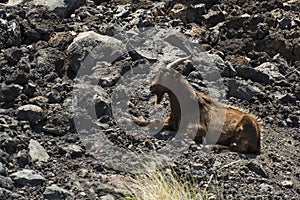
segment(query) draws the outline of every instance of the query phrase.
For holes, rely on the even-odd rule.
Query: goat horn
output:
[[[192,55],[191,53],[190,55],[186,57],[180,58],[167,65],[166,68],[171,68],[176,65],[183,62],[184,61],[189,59],[193,56]]]

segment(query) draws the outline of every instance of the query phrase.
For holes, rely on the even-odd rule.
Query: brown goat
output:
[[[221,103],[199,91],[195,91],[189,83],[177,72],[170,67],[172,67],[190,58],[191,57],[186,57],[177,60],[167,66],[160,69],[157,74],[150,87],[151,93],[157,95],[156,104],[159,104],[162,100],[165,93],[169,96],[171,112],[169,117],[164,122],[164,128],[168,130],[176,131],[180,132],[182,127],[186,130],[190,127],[194,128],[195,133],[190,132],[195,140],[196,141],[200,141],[205,137],[208,144],[217,144],[229,147],[230,150],[245,153],[260,153],[260,145],[261,129],[260,125],[254,116],[236,107]],[[199,109],[199,115],[192,114],[197,110],[194,106],[192,106],[195,101]],[[147,125],[151,122],[143,122],[135,120],[135,123],[141,125]],[[216,134],[212,137],[208,136],[211,131]]]

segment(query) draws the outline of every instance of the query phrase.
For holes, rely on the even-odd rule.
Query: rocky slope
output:
[[[206,68],[204,60],[200,60],[201,66],[193,64],[181,65],[177,68],[194,87],[200,90],[209,90],[208,86],[214,88],[215,78],[214,74],[220,74],[225,97],[222,101],[247,110],[262,119],[263,128],[262,151],[260,155],[241,154],[233,152],[206,152],[200,151],[202,144],[193,144],[174,160],[173,167],[180,174],[188,174],[196,179],[203,188],[208,187],[210,199],[300,199],[300,162],[299,157],[300,133],[299,128],[300,118],[300,4],[297,0],[241,1],[234,0],[144,1],[65,0],[63,4],[59,1],[12,1],[0,0],[0,84],[1,88],[0,105],[0,199],[120,199],[120,194],[110,184],[118,177],[128,176],[130,173],[119,170],[117,166],[123,166],[112,152],[107,152],[99,158],[93,152],[91,147],[87,145],[78,129],[96,134],[100,127],[108,142],[138,152],[148,152],[162,148],[169,140],[142,134],[143,130],[135,131],[126,131],[126,124],[117,124],[111,109],[114,91],[123,84],[117,80],[126,75],[129,70],[142,65],[154,65],[164,58],[168,61],[172,61],[172,51],[163,52],[160,59],[154,59],[148,54],[144,54],[136,49],[121,55],[122,39],[112,40],[112,37],[126,31],[147,27],[160,27],[166,30],[177,30],[203,47],[207,51],[206,58],[216,66],[215,71],[206,71],[206,77],[202,73]],[[126,91],[131,92],[129,116],[151,118],[149,111],[154,101],[149,92],[147,84],[132,81],[133,86],[123,85]],[[95,68],[88,63],[83,64],[89,75],[86,80],[94,83],[93,88],[77,81],[80,90],[75,90],[74,86],[80,63],[84,61],[88,52],[95,46],[100,47],[95,58],[106,50],[117,53],[117,59],[106,60]],[[87,106],[74,111],[71,106],[72,98],[77,97],[79,103],[87,101]],[[90,109],[96,108],[96,120],[92,120]],[[143,79],[149,83],[153,77],[153,72]],[[165,100],[161,109],[168,111],[168,104]],[[162,118],[164,113],[158,109],[158,117]]]

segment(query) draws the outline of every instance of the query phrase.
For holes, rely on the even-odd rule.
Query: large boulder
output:
[[[109,36],[103,35],[98,34],[93,31],[87,31],[89,32],[84,32],[77,35],[69,46],[67,50],[69,60],[70,64],[69,68],[67,70],[67,74],[69,78],[75,78],[78,72],[78,76],[88,75],[92,74],[93,70],[96,66],[97,62],[103,63],[107,63],[105,67],[117,59],[124,54],[125,50],[123,45],[121,41],[115,38]]]

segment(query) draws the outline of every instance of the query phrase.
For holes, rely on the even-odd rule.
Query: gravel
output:
[[[248,111],[258,117],[263,125],[262,151],[260,155],[242,154],[221,150],[193,142],[177,156],[172,157],[171,165],[178,174],[187,174],[192,177],[215,198],[234,199],[300,199],[299,165],[300,123],[300,37],[299,2],[291,0],[248,1],[226,0],[176,1],[170,0],[155,2],[149,0],[137,1],[74,0],[56,1],[0,1],[0,199],[121,199],[121,194],[113,184],[117,175],[125,179],[135,171],[121,170],[142,165],[140,161],[129,156],[128,152],[143,153],[152,156],[149,152],[174,152],[169,150],[174,134],[163,130],[160,137],[155,137],[155,127],[131,127],[130,120],[134,118],[159,120],[165,118],[170,108],[165,98],[160,105],[153,107],[155,98],[149,94],[149,86],[156,72],[157,68],[189,53],[188,49],[193,48],[196,52],[191,61],[181,64],[175,68],[195,89],[205,92],[223,102]],[[118,106],[124,106],[127,110],[117,111],[112,96],[117,90],[119,95]],[[139,37],[143,32],[149,36],[146,41]],[[152,27],[160,27],[166,32],[160,32]],[[188,44],[180,36],[189,38]],[[161,42],[152,44],[153,40]]]

